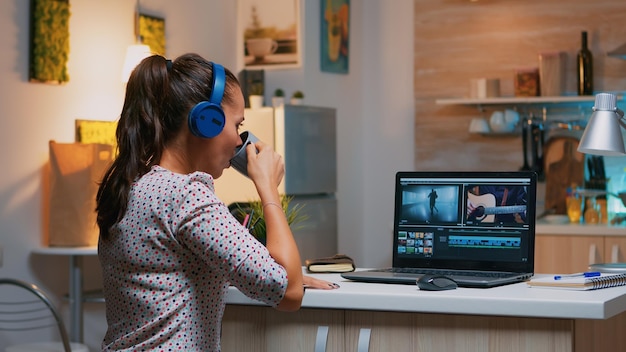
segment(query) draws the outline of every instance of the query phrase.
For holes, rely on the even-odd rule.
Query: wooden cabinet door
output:
[[[588,270],[589,264],[604,262],[605,258],[604,249],[604,236],[578,236],[556,235],[537,235],[535,245],[535,273],[569,273],[580,272]]]
[[[222,322],[221,341],[221,350],[225,352],[236,351],[266,351],[265,315],[268,308],[260,306],[232,305],[227,304]]]
[[[604,261],[611,263],[626,263],[626,237],[622,236],[605,236],[604,251]]]
[[[553,319],[443,314],[358,311],[346,311],[346,324],[345,328],[346,352],[376,352],[403,351],[410,352],[437,351],[573,351],[573,325],[571,320],[563,319]]]
[[[222,351],[227,352],[252,351],[265,352],[297,352],[301,351],[330,352],[344,352],[344,311],[327,309],[302,309],[296,312],[281,312],[269,307],[228,305],[226,309],[222,325]]]

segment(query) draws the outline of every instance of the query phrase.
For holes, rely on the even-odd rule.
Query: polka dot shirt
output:
[[[284,296],[287,284],[286,270],[273,260],[264,246],[255,239],[230,213],[228,209],[215,195],[213,180],[210,175],[199,172],[187,175],[175,174],[159,166],[154,166],[151,171],[139,179],[132,185],[128,207],[124,218],[115,226],[107,240],[100,240],[98,252],[103,271],[104,290],[108,328],[102,346],[103,350],[162,351],[219,351],[221,322],[225,306],[224,297],[230,284],[251,298],[276,306]]]

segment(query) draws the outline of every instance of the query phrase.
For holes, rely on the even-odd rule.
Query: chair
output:
[[[35,331],[57,326],[62,342],[52,342],[30,343],[8,346],[5,352],[44,352],[85,352],[89,350],[85,344],[70,342],[66,329],[60,315],[45,292],[36,285],[19,280],[7,278],[0,278],[0,331],[7,331],[13,333],[22,332],[30,332],[29,338],[34,335]],[[15,289],[6,289],[10,285]]]

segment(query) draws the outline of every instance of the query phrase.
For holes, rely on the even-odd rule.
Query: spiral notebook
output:
[[[578,277],[564,278],[556,280],[554,276],[550,276],[538,278],[534,278],[526,283],[531,287],[542,288],[564,289],[575,290],[592,290],[626,285],[626,273],[603,273],[599,276],[595,277]]]

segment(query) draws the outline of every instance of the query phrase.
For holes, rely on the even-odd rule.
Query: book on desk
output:
[[[355,266],[354,262],[352,258],[344,254],[337,254],[331,257],[311,259],[307,259],[305,262],[306,268],[308,272],[317,273],[337,273],[350,272],[355,270]]]

